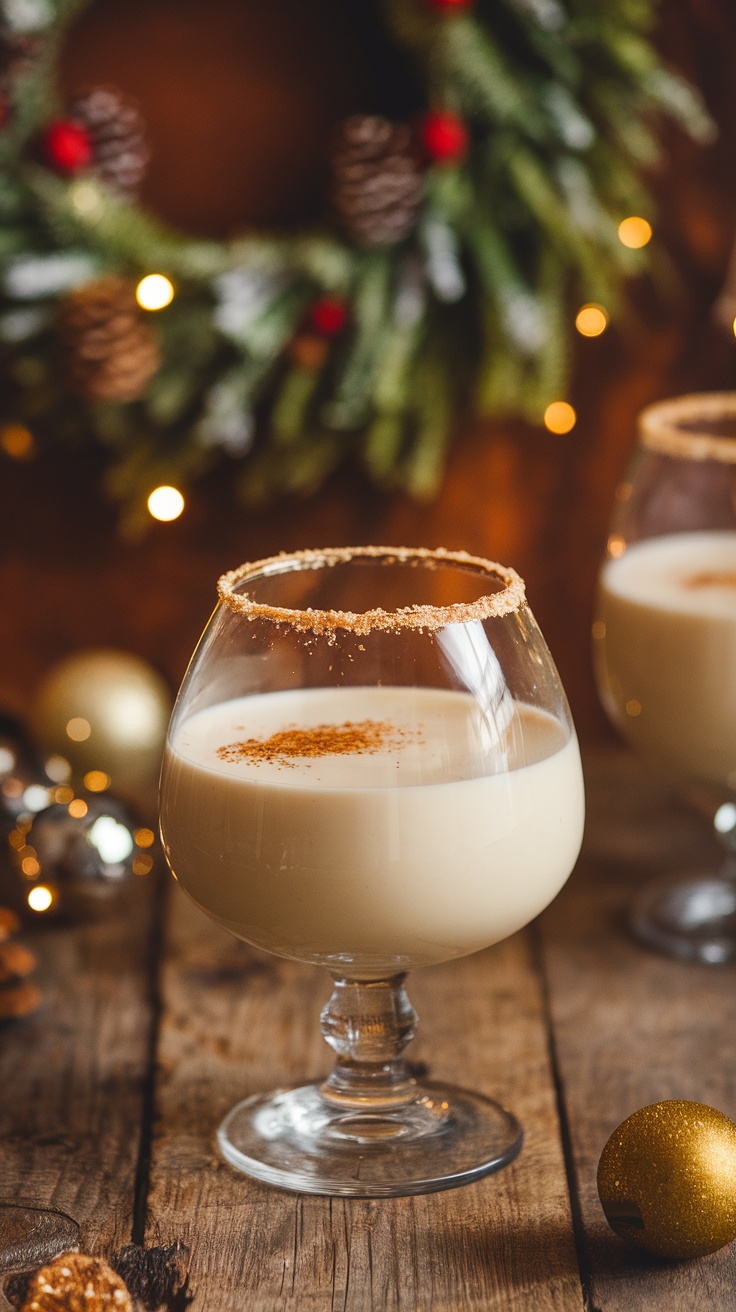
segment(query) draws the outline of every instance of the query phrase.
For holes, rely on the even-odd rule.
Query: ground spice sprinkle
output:
[[[685,581],[685,586],[693,590],[710,587],[719,587],[736,588],[736,572],[706,572],[689,577]]]
[[[407,737],[406,733],[387,721],[364,720],[359,722],[346,721],[339,725],[325,723],[306,728],[288,727],[263,740],[253,738],[221,746],[215,753],[221,760],[232,763],[240,761],[265,762],[292,767],[296,759],[365,753],[369,754],[399,746]]]

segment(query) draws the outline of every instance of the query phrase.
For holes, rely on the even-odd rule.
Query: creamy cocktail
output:
[[[621,557],[607,562],[601,573],[595,635],[601,686],[608,710],[634,747],[685,779],[698,779],[727,788],[736,789],[736,532],[685,532],[654,538],[629,546]]]
[[[285,691],[246,697],[205,708],[180,724],[166,754],[163,822],[169,863],[178,880],[197,903],[232,932],[274,952],[328,965],[337,961],[371,974],[437,962],[474,951],[510,934],[533,918],[558,892],[579,852],[583,821],[583,787],[576,736],[549,713],[517,702],[499,733],[470,694],[440,689],[346,687]]]

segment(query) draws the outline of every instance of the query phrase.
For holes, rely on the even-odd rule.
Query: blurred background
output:
[[[634,314],[596,339],[578,338],[572,393],[578,423],[564,436],[520,423],[477,423],[458,418],[442,490],[430,504],[381,494],[350,469],[339,472],[311,499],[287,499],[254,513],[232,496],[233,462],[222,462],[189,490],[182,516],[170,523],[154,523],[138,542],[122,539],[99,479],[105,462],[98,448],[49,450],[26,460],[0,450],[0,707],[27,718],[39,683],[55,661],[83,646],[127,648],[150,662],[175,689],[214,602],[216,576],[246,560],[301,547],[366,543],[458,547],[512,565],[525,577],[531,603],[560,670],[584,745],[610,736],[595,694],[589,656],[592,597],[614,495],[633,445],[637,411],[660,396],[736,386],[736,339],[713,312],[727,274],[736,225],[736,11],[731,0],[663,0],[656,39],[663,56],[701,90],[720,133],[712,147],[697,146],[675,127],[666,128],[669,163],[652,181],[660,204],[654,240],[668,254],[675,276],[666,295],[644,277],[633,288]],[[143,105],[155,149],[142,197],[153,212],[194,234],[218,237],[247,222],[281,227],[313,218],[318,208],[314,165],[324,136],[338,117],[352,111],[377,77],[385,113],[403,113],[400,73],[376,53],[364,9],[326,0],[97,0],[85,10],[62,52],[59,74],[65,86],[105,80],[126,86]]]

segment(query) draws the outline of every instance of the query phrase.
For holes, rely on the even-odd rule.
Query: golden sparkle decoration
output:
[[[669,1100],[645,1106],[632,1114],[615,1130],[604,1147],[598,1169],[598,1192],[607,1221],[620,1237],[660,1257],[674,1259],[697,1258],[716,1251],[736,1238],[736,1124],[721,1112],[705,1104],[683,1100]]]

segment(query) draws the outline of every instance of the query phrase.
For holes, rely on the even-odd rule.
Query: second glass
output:
[[[717,964],[736,958],[736,592],[736,392],[687,395],[650,406],[639,417],[639,442],[631,471],[619,488],[599,589],[593,632],[599,690],[607,713],[635,749],[685,793],[697,793],[714,817],[716,830],[730,852],[720,869],[668,876],[645,887],[636,900],[631,921],[636,934],[650,944],[678,956]]]
[[[405,971],[472,953],[517,931],[553,898],[573,868],[583,833],[583,784],[577,743],[560,679],[513,570],[462,553],[366,547],[294,553],[244,566],[220,580],[220,602],[193,658],[172,716],[162,780],[161,823],[166,858],[182,887],[205,912],[235,935],[268,951],[329,969],[335,989],[322,1015],[322,1033],[337,1055],[336,1067],[323,1083],[251,1096],[231,1111],[218,1131],[221,1151],[234,1166],[274,1185],[314,1193],[373,1196],[429,1192],[475,1179],[510,1162],[521,1147],[521,1128],[511,1113],[482,1095],[413,1079],[402,1053],[415,1032],[416,1016],[404,989]]]

